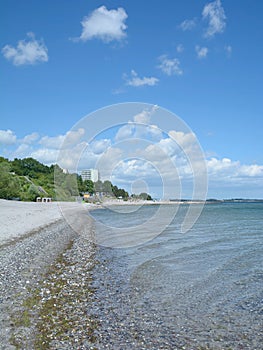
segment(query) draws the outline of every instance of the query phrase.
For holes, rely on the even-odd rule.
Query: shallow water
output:
[[[190,231],[185,234],[180,233],[180,225],[188,208],[187,204],[181,206],[172,222],[163,232],[153,239],[129,248],[116,248],[98,247],[97,258],[99,263],[94,271],[94,286],[96,290],[90,312],[99,320],[100,325],[97,331],[97,346],[102,349],[255,349],[263,349],[263,210],[263,203],[225,203],[206,205],[200,217]],[[107,209],[93,211],[92,216],[99,222],[119,228],[128,226],[138,228],[141,222],[145,222],[159,209],[154,206],[145,206],[135,211],[122,209],[122,213]]]

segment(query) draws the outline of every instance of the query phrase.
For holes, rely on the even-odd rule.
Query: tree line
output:
[[[57,164],[49,166],[43,164],[31,157],[22,159],[16,158],[12,161],[0,156],[0,198],[7,199],[18,199],[24,201],[35,201],[37,197],[50,197],[56,200],[74,200],[78,196],[82,196],[86,193],[93,195],[99,195],[127,199],[129,195],[127,191],[114,185],[108,179],[104,182],[100,181],[94,183],[90,180],[83,181],[82,177],[78,174],[74,173],[73,174],[65,173]],[[141,194],[145,197],[149,198],[148,194]]]

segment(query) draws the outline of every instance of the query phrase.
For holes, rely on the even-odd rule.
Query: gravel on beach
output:
[[[82,349],[98,350],[111,349],[170,349],[171,339],[158,339],[158,322],[149,319],[143,315],[132,315],[130,293],[126,288],[129,282],[125,275],[125,265],[123,271],[120,265],[118,271],[111,271],[107,255],[108,248],[97,247],[94,243],[94,224],[87,212],[74,207],[69,206],[69,216],[67,220],[57,213],[53,212],[51,220],[47,213],[51,210],[55,211],[55,207],[46,207],[40,211],[38,204],[8,203],[2,201],[1,205],[6,204],[9,209],[5,209],[6,228],[8,220],[15,223],[15,214],[22,217],[32,209],[30,217],[39,216],[39,221],[34,220],[28,225],[25,219],[21,228],[25,235],[19,235],[18,223],[15,227],[17,234],[11,233],[11,241],[5,235],[0,246],[0,339],[1,349],[59,349],[63,350]],[[123,274],[123,284],[119,286],[114,277],[118,273]],[[78,232],[72,229],[68,223],[78,221]],[[28,232],[28,227],[32,228],[32,222],[36,222],[32,230]],[[17,207],[17,212],[9,210]],[[8,230],[13,230],[10,224]]]
[[[91,271],[94,261],[95,246],[92,242],[93,226],[91,218],[77,206],[68,205],[71,221],[76,220],[81,231],[81,235],[70,227],[68,223],[61,215],[54,205],[42,208],[36,203],[24,203],[1,201],[1,219],[4,219],[5,225],[1,224],[4,229],[4,235],[0,236],[0,282],[0,339],[1,349],[67,349],[77,348],[87,337],[87,329],[92,340],[92,333],[93,325],[85,308],[86,303],[92,292],[89,288]],[[23,219],[19,229],[19,224],[16,216]],[[28,225],[28,216],[34,217]],[[34,218],[39,217],[38,223]],[[49,215],[53,210],[53,215]],[[8,226],[10,235],[8,235]],[[11,225],[12,222],[17,224]]]
[[[0,218],[5,220],[5,234],[2,240],[0,235],[0,349],[13,350],[17,349],[86,350],[180,350],[219,350],[236,349],[261,350],[262,326],[258,323],[253,326],[254,334],[244,334],[237,340],[241,330],[228,323],[224,319],[217,323],[205,317],[198,319],[199,313],[192,312],[192,303],[183,305],[183,312],[178,309],[171,315],[164,306],[160,313],[159,299],[155,300],[148,292],[147,278],[129,264],[129,258],[124,251],[95,245],[95,223],[88,213],[87,207],[81,205],[65,204],[62,216],[55,205],[39,207],[36,203],[25,204],[0,201],[0,210],[6,203],[9,209],[4,209],[6,217],[0,214]],[[24,220],[20,228],[15,216],[22,217],[32,209],[30,217],[39,217],[39,221],[33,219],[29,224]],[[180,284],[179,293],[171,296],[176,302],[176,297],[184,296]],[[149,269],[144,272],[150,277],[149,270],[153,265],[149,265]],[[47,213],[53,210],[53,216],[49,217]],[[8,235],[7,226],[12,234]],[[222,310],[216,310],[220,316]],[[227,315],[222,313],[223,319]],[[259,320],[259,317],[250,320]],[[249,324],[249,320],[244,321]]]

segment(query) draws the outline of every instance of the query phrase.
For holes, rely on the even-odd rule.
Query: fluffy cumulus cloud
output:
[[[183,150],[188,150],[186,149],[192,148],[192,146],[196,144],[197,140],[195,134],[192,132],[187,132],[172,130],[169,132],[169,137],[177,143]]]
[[[85,130],[84,128],[80,128],[76,130],[71,130],[66,133],[64,142],[63,143],[63,148],[70,148],[75,145],[80,143],[85,135]]]
[[[0,130],[0,145],[11,145],[16,143],[17,138],[13,131],[9,130]]]
[[[22,144],[31,144],[37,140],[39,139],[39,134],[35,132],[34,132],[30,134],[25,136],[22,140]]]
[[[160,65],[158,65],[158,68],[164,73],[169,76],[174,75],[182,75],[183,73],[183,71],[180,66],[180,62],[179,59],[175,58],[168,58],[167,55],[163,55],[159,57]]]
[[[157,141],[161,139],[162,137],[162,132],[157,125],[139,125],[143,122],[130,122],[125,125],[119,128],[117,132],[115,137],[115,141],[118,142],[131,139],[139,139]]]
[[[31,65],[42,62],[48,62],[48,50],[43,41],[44,40],[36,40],[33,33],[28,33],[28,40],[20,40],[15,48],[11,45],[7,45],[2,48],[2,53],[6,59],[12,61],[14,65],[18,66],[23,65]]]
[[[131,180],[138,179],[143,179],[149,184],[157,183],[161,179],[173,187],[177,184],[185,185],[187,180],[190,185],[194,176],[200,177],[198,181],[202,181],[202,175],[206,165],[210,182],[213,187],[222,185],[227,186],[231,184],[243,186],[249,186],[263,180],[263,166],[255,164],[249,165],[242,164],[238,161],[233,161],[227,158],[219,159],[215,157],[207,159],[201,159],[197,152],[197,141],[195,135],[191,132],[187,132],[172,130],[166,136],[161,134],[159,128],[151,124],[138,126],[145,129],[143,130],[139,129],[140,138],[136,139],[138,132],[137,125],[133,120],[120,128],[117,132],[114,140],[106,139],[96,140],[86,147],[86,151],[80,148],[67,149],[62,163],[65,168],[72,169],[73,163],[78,164],[83,167],[88,165],[99,169],[103,180],[109,179],[124,184],[127,189]],[[151,140],[149,129],[155,129],[159,132],[159,139]],[[42,153],[37,155],[43,159],[44,155],[43,150]],[[118,142],[126,139],[126,143]]]
[[[171,130],[167,133],[163,133],[157,126],[152,124],[153,117],[158,107],[154,105],[152,108],[146,109],[133,116],[131,121],[117,129],[115,137],[96,139],[88,144],[85,140],[85,130],[81,128],[70,131],[63,135],[39,137],[37,133],[29,134],[22,138],[18,138],[12,130],[0,130],[0,148],[2,156],[9,156],[21,158],[32,157],[47,165],[56,163],[70,171],[78,171],[85,168],[99,168],[103,180],[109,179],[117,181],[128,188],[131,180],[142,179],[148,184],[160,183],[160,178],[171,186],[171,191],[174,191],[174,186],[193,183],[193,177],[198,176],[201,182],[205,164],[207,171],[210,185],[212,189],[229,188],[234,187],[239,189],[241,197],[243,189],[262,188],[263,178],[263,165],[257,164],[243,164],[239,161],[226,158],[211,157],[201,158],[200,149],[195,135],[191,131]],[[12,150],[5,153],[7,149]]]
[[[195,49],[197,54],[197,57],[200,59],[206,58],[208,53],[208,48],[206,47],[201,47],[197,45],[196,45]]]
[[[63,147],[59,150],[55,149],[49,149],[47,148],[42,150],[46,150],[50,151],[50,155],[52,156],[52,154],[57,156],[55,163],[56,163],[62,168],[66,169],[71,172],[75,172],[78,171],[79,165],[83,160],[84,158],[86,161],[86,156],[85,149],[86,151],[88,145],[87,142],[83,141],[78,141],[80,142],[70,145],[72,146],[67,147]],[[87,168],[87,164],[86,167],[84,168]]]
[[[109,147],[103,154],[96,158],[96,162],[94,167],[98,169],[100,173],[101,179],[104,180],[111,179],[114,171],[118,165],[123,159],[125,157],[123,149],[120,148],[115,146],[116,147]],[[123,175],[123,180],[126,181],[124,174],[119,174],[121,178]]]
[[[100,39],[104,42],[110,42],[115,40],[119,41],[126,37],[126,32],[127,26],[125,22],[128,16],[126,12],[123,8],[108,10],[105,6],[101,6],[93,11],[90,15],[84,18],[81,23],[82,25],[82,31],[81,35],[79,39],[83,41],[91,40],[95,38]]]
[[[49,165],[57,163],[58,155],[59,155],[59,151],[55,149],[41,148],[31,152],[30,156],[45,164]]]
[[[135,87],[148,86],[154,86],[158,84],[159,79],[155,77],[144,77],[140,78],[136,72],[137,71],[132,70],[131,73],[130,77],[129,78],[126,74],[124,77],[124,78],[126,81],[126,85]]]
[[[151,178],[155,177],[159,175],[152,163],[146,160],[142,159],[129,159],[125,160],[121,160],[117,165],[113,172],[113,176],[117,177],[121,179],[122,178],[118,174],[122,174],[127,178],[125,179],[133,180],[138,179],[148,181],[146,180],[150,177]]]
[[[218,159],[214,157],[207,160],[208,173],[211,179],[222,182],[222,181],[226,182],[230,182],[230,183],[239,181],[241,183],[246,182],[251,183],[253,177],[256,180],[260,179],[261,183],[263,179],[263,165],[253,164],[250,165],[242,164],[238,161],[234,161],[228,158]]]
[[[107,139],[102,139],[100,140],[96,140],[91,143],[88,147],[90,147],[93,154],[98,155],[104,153],[111,145],[111,140]]]
[[[115,139],[117,142],[123,140],[131,138],[134,134],[135,128],[135,126],[133,122],[128,122],[128,123],[124,125],[119,128],[116,134]]]
[[[203,9],[202,16],[203,20],[207,20],[208,22],[208,26],[205,32],[205,36],[209,38],[213,37],[215,34],[223,32],[226,26],[226,18],[225,13],[220,0],[216,0],[214,1],[209,3],[205,5]]]
[[[156,125],[152,125],[150,122],[151,117],[159,107],[155,104],[152,108],[143,110],[139,113],[133,116],[132,121],[130,121],[126,124],[120,127],[117,131],[115,138],[117,142],[132,138],[149,138],[159,140],[162,136],[162,131]],[[139,125],[143,123],[145,125]]]
[[[196,20],[194,19],[187,19],[183,21],[179,26],[179,28],[180,28],[184,31],[188,31],[193,29],[194,27],[195,29],[196,24]]]
[[[150,123],[150,119],[151,117],[155,112],[158,108],[157,104],[151,107],[153,108],[148,109],[144,109],[143,111],[137,114],[133,117],[134,122],[139,123],[149,124]]]
[[[47,148],[54,149],[67,148],[79,142],[84,135],[86,131],[82,128],[77,129],[79,130],[73,130],[69,131],[64,135],[58,135],[53,137],[47,136],[42,137],[39,142],[39,144]]]
[[[53,137],[47,136],[45,136],[40,139],[39,144],[47,148],[54,149],[59,149],[62,145],[65,139],[65,135],[58,135]]]

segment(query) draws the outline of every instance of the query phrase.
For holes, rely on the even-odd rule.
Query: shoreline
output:
[[[87,213],[87,207],[76,203],[36,203],[8,201],[0,200],[0,216],[4,234],[0,235],[0,344],[7,349],[25,348],[30,349],[38,348],[51,339],[55,340],[59,332],[64,326],[63,320],[69,315],[76,315],[78,322],[82,322],[80,303],[70,306],[70,302],[82,296],[83,292],[79,287],[84,280],[83,274],[87,275],[87,287],[91,282],[90,272],[95,262],[93,256],[96,246],[92,243],[94,234],[93,219]],[[72,229],[69,220],[77,220],[78,224],[77,230]],[[57,319],[57,314],[61,315],[61,324]],[[46,337],[47,327],[51,338]],[[84,307],[86,300],[84,297],[83,302]]]
[[[69,217],[77,215],[83,211],[87,212],[98,207],[97,205],[77,203],[78,202],[54,202],[48,203],[26,202],[15,201],[0,199],[0,221],[1,225],[0,236],[0,247],[13,243],[35,233],[36,231],[40,230],[53,223],[65,220],[68,222],[66,215],[70,216]]]
[[[109,343],[117,349],[133,349],[208,348],[210,343],[214,349],[225,347],[235,349],[239,347],[257,348],[261,336],[260,327],[251,327],[247,330],[246,324],[250,311],[245,309],[246,302],[251,302],[249,297],[241,303],[244,323],[240,325],[239,318],[236,318],[237,307],[230,309],[229,317],[234,320],[229,333],[225,335],[226,319],[221,317],[221,303],[215,310],[214,301],[210,299],[209,286],[204,290],[203,285],[207,275],[196,275],[195,267],[202,266],[204,260],[215,262],[210,242],[200,255],[200,242],[195,242],[196,250],[190,246],[190,254],[194,260],[189,262],[189,240],[192,236],[170,236],[168,255],[165,246],[162,255],[159,242],[151,242],[145,247],[140,247],[131,255],[124,254],[123,250],[108,248],[94,244],[94,221],[87,211],[104,207],[100,205],[88,205],[81,203],[55,203],[51,207],[49,203],[42,206],[53,210],[57,205],[61,218],[18,237],[13,243],[0,248],[0,342],[4,349],[88,349],[106,349]],[[171,241],[177,245],[177,239],[185,241],[182,246],[174,247],[177,264],[172,274],[169,268],[171,263],[170,248]],[[22,203],[16,202],[8,207],[19,210],[34,208],[36,218],[40,203]],[[205,244],[208,237],[222,249],[220,243],[211,231],[211,222],[209,218],[207,231],[199,231],[199,236],[204,238]],[[229,274],[217,277],[209,274],[210,289],[221,287],[218,281],[227,276],[232,276],[232,272],[227,270]],[[200,297],[199,307],[206,313],[209,305],[212,319],[199,316],[192,307]],[[162,302],[169,312],[164,314],[159,310],[160,294],[163,298]],[[172,296],[178,304],[172,314],[169,310],[174,304],[169,301]],[[218,271],[222,271],[222,257],[219,249]],[[254,323],[259,324],[261,313],[255,313]],[[184,300],[185,290],[190,290],[190,299]],[[244,328],[248,334],[246,339],[239,336]],[[79,225],[75,231],[70,225],[71,220]],[[185,304],[191,317],[185,319]],[[239,295],[243,295],[243,284],[238,284],[240,290]],[[226,286],[232,290],[231,278]],[[159,253],[157,257],[150,254],[155,250]],[[202,332],[206,338],[202,336],[196,337],[197,332]],[[19,214],[13,210],[9,217]],[[170,282],[172,289],[166,294]],[[228,253],[232,264],[232,253]],[[205,263],[209,271],[211,264]],[[240,266],[238,259],[235,266]],[[196,288],[192,289],[193,280]],[[155,292],[163,289],[163,293]],[[43,220],[49,209],[43,215]],[[168,265],[164,271],[166,261]],[[183,264],[180,269],[181,260]]]

